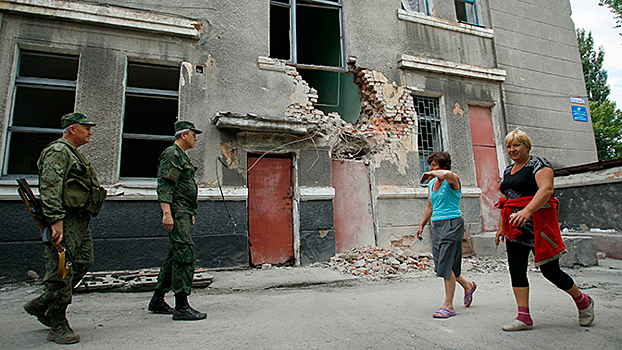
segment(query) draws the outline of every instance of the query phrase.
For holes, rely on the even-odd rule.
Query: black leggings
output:
[[[528,260],[529,254],[533,249],[520,243],[511,242],[506,239],[507,254],[512,287],[529,287],[527,275]],[[560,269],[559,263],[559,259],[556,259],[539,266],[544,277],[560,289],[566,291],[572,288],[574,284],[573,279],[567,274]]]

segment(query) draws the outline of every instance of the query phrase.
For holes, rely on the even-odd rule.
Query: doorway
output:
[[[261,157],[250,153],[247,158],[248,174],[248,209],[249,231],[250,261],[252,266],[259,266],[266,263],[276,265],[293,264],[295,261],[294,254],[292,208],[292,160],[290,155],[272,155]]]
[[[499,189],[500,181],[496,148],[494,137],[491,112],[490,108],[468,105],[468,111],[476,173],[477,181],[477,185],[481,190],[480,204],[481,210],[483,231],[497,231],[501,212],[494,205],[501,196]]]

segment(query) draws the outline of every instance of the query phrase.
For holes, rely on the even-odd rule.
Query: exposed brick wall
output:
[[[380,72],[355,66],[355,59],[348,63],[348,72],[358,87],[361,100],[361,113],[358,120],[354,125],[345,121],[336,113],[325,114],[314,106],[318,99],[318,92],[307,84],[294,67],[288,67],[286,73],[294,79],[295,90],[292,96],[292,102],[286,110],[285,116],[293,117],[316,121],[321,121],[321,134],[325,136],[332,148],[332,158],[346,158],[369,159],[376,155],[385,156],[390,155],[399,145],[399,140],[416,132],[417,117],[412,96],[409,88],[392,83]]]

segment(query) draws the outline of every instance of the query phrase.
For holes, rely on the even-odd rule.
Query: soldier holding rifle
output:
[[[64,129],[61,137],[44,148],[37,163],[39,171],[39,187],[43,213],[51,229],[52,245],[45,245],[46,274],[43,280],[44,289],[42,294],[24,305],[26,312],[37,317],[39,321],[50,328],[46,339],[61,344],[72,344],[80,341],[80,336],[72,330],[66,317],[66,309],[72,301],[72,290],[91,267],[94,261],[92,236],[89,227],[90,217],[97,215],[106,195],[105,190],[101,188],[89,161],[78,151],[78,147],[88,143],[92,134],[91,127],[96,125],[81,113],[71,113],[62,117],[60,126]],[[59,253],[55,247],[61,244],[73,253],[74,261],[66,276],[59,276]]]

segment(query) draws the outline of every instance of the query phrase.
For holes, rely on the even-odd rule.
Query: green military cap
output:
[[[178,121],[174,123],[175,133],[179,132],[179,131],[188,129],[193,131],[197,134],[200,134],[204,131],[197,129],[193,123],[188,121]]]
[[[84,114],[76,112],[62,116],[60,124],[63,129],[71,125],[76,123],[86,125],[91,125],[93,126],[97,124],[95,123],[90,121],[85,114]]]

